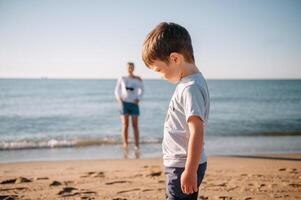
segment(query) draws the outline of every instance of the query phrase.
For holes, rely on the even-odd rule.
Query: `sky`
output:
[[[55,78],[115,78],[126,74],[126,62],[131,61],[136,64],[135,73],[143,78],[160,78],[157,74],[146,68],[141,58],[141,48],[146,35],[159,23],[164,21],[177,23],[183,26],[189,31],[192,38],[196,65],[206,78],[211,79],[301,79],[301,1],[297,0],[229,0],[225,1],[209,0],[181,0],[154,0],[150,1],[134,0],[113,0],[109,1],[77,0],[0,0],[0,78],[38,78],[42,77]]]

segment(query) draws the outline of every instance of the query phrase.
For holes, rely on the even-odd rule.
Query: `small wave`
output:
[[[6,141],[0,141],[0,150],[15,150],[32,149],[53,148],[77,147],[86,147],[96,145],[121,145],[122,143],[121,139],[109,138],[91,138],[85,139],[87,138],[83,139],[79,139],[61,140],[57,139],[41,140],[37,141],[33,140],[28,140]],[[161,143],[162,139],[158,138],[159,139],[141,139],[140,142],[142,144],[157,144]],[[129,143],[134,143],[130,139]]]
[[[296,136],[301,136],[301,131],[269,131],[271,132],[263,131],[259,132],[245,131],[232,131],[231,133],[227,132],[220,132],[213,130],[208,130],[207,135],[207,136],[222,137],[279,137],[292,136],[292,137]]]
[[[247,133],[243,135],[247,136],[301,136],[301,131],[286,131],[278,132],[274,131],[276,132],[263,132],[251,133]]]

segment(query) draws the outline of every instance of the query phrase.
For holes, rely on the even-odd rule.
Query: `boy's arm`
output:
[[[204,137],[204,129],[203,122],[200,117],[196,116],[192,116],[188,118],[188,123],[190,134],[188,144],[187,161],[186,159],[185,169],[181,177],[181,186],[183,193],[189,194],[192,193],[197,192],[198,189],[197,184],[197,172],[199,164],[200,158],[201,153],[202,153]]]

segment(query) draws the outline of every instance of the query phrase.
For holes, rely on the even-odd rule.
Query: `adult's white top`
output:
[[[142,80],[139,77],[135,76],[134,77],[122,76],[117,81],[115,88],[115,96],[117,100],[122,97],[122,101],[128,102],[130,103],[134,103],[136,99],[141,100],[144,92],[144,88]]]

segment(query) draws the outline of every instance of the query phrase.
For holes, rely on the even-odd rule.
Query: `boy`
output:
[[[143,45],[142,56],[144,63],[152,70],[160,74],[161,77],[172,83],[178,83],[170,102],[164,125],[164,135],[162,144],[163,152],[164,169],[166,177],[166,199],[171,200],[197,199],[198,195],[198,189],[203,179],[207,165],[207,159],[204,150],[204,139],[209,113],[210,101],[208,89],[206,82],[203,76],[196,66],[194,60],[193,50],[189,33],[185,28],[177,24],[164,22],[155,27],[148,35]]]

